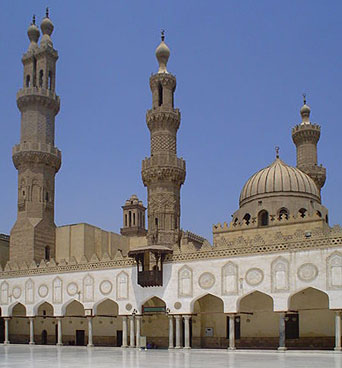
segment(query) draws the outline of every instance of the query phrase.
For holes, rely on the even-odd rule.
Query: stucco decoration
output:
[[[111,293],[113,286],[110,280],[105,280],[101,282],[99,288],[100,291],[103,295],[107,295]]]
[[[238,293],[238,267],[235,263],[231,262],[229,262],[223,266],[222,269],[221,275],[222,279],[222,295],[233,295]]]
[[[94,300],[94,278],[90,275],[89,274],[83,278],[83,302],[93,302]]]
[[[117,281],[116,279],[117,287],[117,299],[120,300],[125,300],[129,298],[128,286],[128,281],[129,277],[127,273],[123,271],[117,275]]]
[[[34,282],[31,280],[33,279],[28,279],[25,284],[25,300],[26,304],[33,304],[34,302]]]
[[[310,263],[305,263],[299,267],[297,273],[298,277],[301,281],[308,282],[312,281],[316,278],[318,274],[318,270],[316,266],[314,264]]]
[[[2,305],[8,305],[9,299],[9,284],[5,281],[3,282],[2,282],[0,290],[0,301]]]
[[[175,302],[174,304],[174,308],[177,310],[179,310],[182,306],[183,305],[179,302]]]
[[[22,291],[20,287],[18,286],[14,286],[12,292],[12,296],[16,299],[20,298]]]
[[[200,287],[203,289],[210,289],[215,283],[215,278],[213,274],[209,272],[205,272],[201,274],[201,275],[198,282]]]
[[[192,269],[188,266],[185,265],[179,270],[178,275],[178,296],[181,297],[192,297],[193,295],[193,276]]]
[[[248,285],[252,286],[256,286],[259,285],[263,281],[264,275],[262,270],[258,268],[252,268],[248,270],[246,274],[245,279]]]
[[[63,302],[63,296],[62,291],[63,283],[61,278],[57,277],[53,280],[53,303],[60,304]]]
[[[288,260],[283,257],[278,257],[272,262],[271,269],[271,276],[272,292],[284,292],[289,290],[289,264]]]
[[[47,297],[47,296],[49,292],[48,286],[44,284],[43,284],[39,286],[38,291],[38,295],[43,298]]]
[[[67,286],[67,292],[69,296],[73,296],[77,294],[78,290],[78,285],[74,282],[70,282]]]
[[[128,303],[127,303],[125,307],[127,311],[130,311],[132,308],[132,304]]]
[[[335,252],[327,258],[327,278],[328,288],[331,289],[341,289],[342,287],[342,253],[339,252]]]

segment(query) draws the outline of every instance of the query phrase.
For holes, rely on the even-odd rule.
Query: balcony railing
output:
[[[138,271],[138,284],[143,287],[160,286],[162,286],[162,281],[163,283],[162,276],[162,271],[158,270],[150,270],[148,271]]]

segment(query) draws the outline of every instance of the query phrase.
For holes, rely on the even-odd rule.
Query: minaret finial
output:
[[[163,28],[161,31],[161,40],[164,41],[165,39],[165,31]]]
[[[50,8],[46,7],[46,18],[49,18],[49,9]]]
[[[32,19],[32,24],[35,25],[36,23],[36,17],[34,13]]]
[[[303,103],[305,106],[306,102],[306,93],[304,93],[302,94],[303,98]]]
[[[275,147],[276,155],[276,159],[279,159],[279,153],[280,147],[278,146]]]
[[[168,73],[166,68],[168,60],[170,55],[170,51],[168,47],[164,41],[165,37],[165,30],[161,29],[161,42],[157,48],[156,51],[156,56],[159,64],[159,68],[158,73]]]

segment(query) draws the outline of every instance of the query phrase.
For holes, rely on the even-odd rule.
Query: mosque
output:
[[[180,110],[173,105],[177,78],[166,70],[170,52],[163,35],[155,53],[160,69],[149,78],[153,106],[146,112],[146,121],[150,134],[150,156],[142,161],[142,180],[148,194],[147,206],[133,194],[122,206],[123,222],[119,235],[85,223],[57,227],[54,222],[55,176],[61,165],[61,153],[55,145],[55,119],[60,107],[60,100],[56,92],[56,64],[58,57],[51,38],[54,27],[48,13],[38,29],[34,19],[28,30],[29,46],[23,57],[23,84],[17,95],[17,105],[21,113],[20,142],[13,147],[13,163],[18,172],[17,219],[9,235],[0,235],[0,342],[7,344],[40,344],[110,346],[129,348],[143,347],[177,349],[204,348],[272,348],[281,351],[292,348],[341,350],[342,282],[342,228],[328,225],[328,210],[321,202],[321,193],[326,177],[326,169],[317,163],[317,148],[321,127],[310,122],[310,108],[305,101],[300,110],[301,120],[291,131],[297,154],[297,165],[293,168],[281,160],[277,151],[275,160],[265,168],[252,175],[242,188],[238,208],[231,221],[213,226],[213,245],[200,236],[181,229],[180,190],[186,179],[186,162],[177,156],[177,133],[181,120]]]

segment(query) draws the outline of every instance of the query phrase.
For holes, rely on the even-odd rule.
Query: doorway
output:
[[[42,345],[47,345],[47,331],[45,330],[43,330],[41,336]]]
[[[122,330],[117,330],[117,334],[116,345],[117,347],[121,347],[122,345]]]
[[[76,345],[79,346],[84,346],[85,344],[85,330],[76,330]]]

